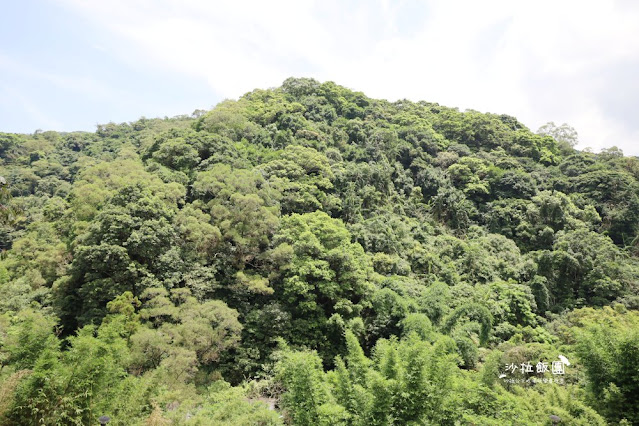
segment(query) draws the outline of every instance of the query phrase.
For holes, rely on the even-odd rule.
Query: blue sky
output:
[[[97,123],[132,121],[143,115],[150,117],[189,113],[196,107],[212,107],[220,97],[204,83],[183,77],[180,73],[156,67],[151,63],[130,61],[112,52],[128,48],[121,45],[127,40],[117,39],[105,28],[94,24],[81,14],[54,2],[28,0],[24,2],[11,2],[4,11],[0,31],[0,131],[31,132],[37,129],[74,130],[94,130]],[[124,55],[135,55],[133,51]]]
[[[568,123],[578,130],[582,147],[599,149],[617,144],[627,154],[639,155],[639,79],[639,7],[632,0],[602,0],[595,2],[538,0],[534,2],[451,0],[288,1],[126,0],[27,0],[4,3],[0,20],[0,131],[31,133],[36,130],[94,130],[97,123],[133,121],[142,116],[159,117],[190,113],[198,108],[210,108],[225,98],[236,98],[253,89],[278,86],[288,76],[306,76],[333,81],[377,98],[425,100],[452,106],[513,115],[534,130],[546,122]]]

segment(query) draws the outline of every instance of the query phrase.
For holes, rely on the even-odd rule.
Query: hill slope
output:
[[[290,78],[277,89],[257,90],[190,116],[101,125],[95,133],[0,134],[1,175],[8,181],[0,243],[5,251],[0,262],[0,395],[0,419],[7,423],[35,424],[40,420],[86,424],[106,413],[115,425],[170,420],[180,423],[406,424],[412,422],[492,424],[538,424],[557,414],[572,425],[639,420],[636,363],[639,359],[638,308],[639,161],[613,149],[597,154],[576,151],[567,143],[531,131],[513,117],[453,109],[426,102],[374,100],[330,82]],[[562,375],[543,370],[561,355],[573,360]],[[263,398],[273,398],[279,412],[267,410]]]

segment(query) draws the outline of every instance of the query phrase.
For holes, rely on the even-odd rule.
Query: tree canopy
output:
[[[258,89],[204,111],[178,117],[99,125],[96,132],[36,132],[30,135],[0,134],[0,424],[94,424],[104,414],[116,425],[207,424],[391,425],[420,424],[554,424],[636,424],[639,420],[637,338],[639,299],[639,160],[613,147],[598,153],[576,150],[577,132],[569,126],[549,123],[534,133],[514,117],[448,107],[429,102],[377,100],[334,83],[292,77],[276,88]]]

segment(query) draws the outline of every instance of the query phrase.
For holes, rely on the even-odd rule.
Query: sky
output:
[[[169,117],[209,108],[226,98],[235,99],[256,88],[278,87],[288,77],[312,77],[320,81],[332,81],[375,98],[424,100],[448,106],[514,116],[534,131],[547,122],[567,123],[579,131],[579,148],[598,150],[616,145],[628,155],[639,155],[639,4],[634,0],[520,0],[321,0],[267,1],[153,0],[23,0],[3,3],[0,19],[0,131],[30,133],[37,129],[63,131],[94,130],[97,124],[134,121],[141,117]]]

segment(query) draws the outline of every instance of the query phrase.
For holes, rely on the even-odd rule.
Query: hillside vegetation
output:
[[[0,134],[0,173],[6,180],[0,195],[0,421],[1,425],[98,424],[98,416],[109,415],[111,425],[260,425],[553,424],[587,425],[639,423],[639,161],[613,148],[596,153],[574,150],[574,134],[551,125],[538,135],[511,116],[459,110],[426,102],[376,100],[329,82],[290,78],[279,88],[255,91],[189,116],[100,125],[95,133],[38,131],[32,135]],[[550,365],[561,356],[570,360],[563,374],[552,374]]]

